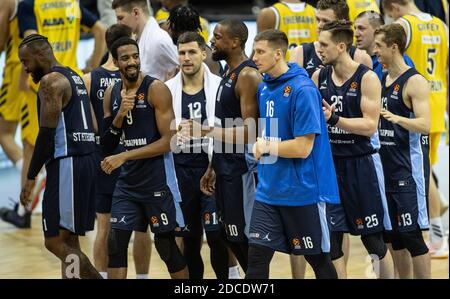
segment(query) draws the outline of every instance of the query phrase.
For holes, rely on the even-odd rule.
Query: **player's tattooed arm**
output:
[[[55,128],[57,127],[61,111],[68,101],[69,101],[72,90],[69,81],[60,73],[53,72],[46,75],[41,79],[38,94],[41,102],[40,109],[40,127]]]

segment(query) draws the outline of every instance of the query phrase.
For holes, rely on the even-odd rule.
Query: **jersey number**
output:
[[[190,103],[188,106],[190,114],[190,118],[193,119],[201,119],[201,104],[200,102],[196,102],[194,103]]]
[[[126,117],[127,121],[126,119],[128,125],[132,125],[133,123],[133,119],[131,110],[129,111],[128,112]]]
[[[437,49],[433,48],[427,50],[427,72],[429,75],[433,75],[435,70],[436,62],[434,56],[436,55],[437,51]]]
[[[266,117],[273,117],[274,113],[274,101],[270,100],[272,101],[267,101],[266,104]]]
[[[367,224],[367,228],[371,228],[379,226],[378,225],[378,220],[376,214],[372,214],[374,215],[368,216],[366,217],[365,220]]]
[[[337,112],[343,112],[343,104],[342,102],[343,96],[339,96],[333,95],[331,98],[332,103],[333,101],[332,105],[334,105]]]

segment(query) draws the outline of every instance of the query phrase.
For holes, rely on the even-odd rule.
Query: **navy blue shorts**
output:
[[[297,255],[313,255],[330,251],[330,239],[329,228],[327,220],[325,204],[321,203],[304,206],[274,206],[259,201],[255,201],[250,228],[250,235],[249,244],[255,244],[267,247],[280,252]]]
[[[327,212],[332,231],[343,232],[348,232],[353,235],[365,235],[392,229],[389,217],[386,197],[385,192],[384,178],[381,161],[378,152],[374,154],[359,157],[340,159],[334,159],[341,201],[341,205],[327,205]]]
[[[93,155],[69,157],[52,161],[46,165],[47,179],[42,205],[42,214],[43,228],[45,237],[54,237],[59,235],[59,230],[64,229],[69,231],[76,235],[84,236],[86,232],[94,229],[95,215],[95,159]]]
[[[207,168],[194,168],[183,166],[176,166],[176,172],[179,190],[181,195],[182,202],[180,204],[184,219],[185,227],[180,231],[175,233],[177,237],[195,236],[201,236],[203,233],[203,229],[207,232],[220,230],[219,217],[216,208],[215,196],[206,196],[200,189],[200,180]]]
[[[104,155],[97,150],[95,153],[96,159],[96,188],[95,192],[96,196],[96,212],[102,214],[106,214],[111,213],[112,197],[115,187],[117,179],[120,173],[120,168],[116,169],[109,175],[104,172],[101,168],[101,162],[104,158]]]
[[[232,242],[242,242],[248,240],[249,232],[250,220],[255,200],[255,177],[256,173],[250,171],[241,175],[231,176],[221,175],[217,175],[216,180],[216,187],[215,192],[217,207],[220,219],[225,228],[227,239]]]
[[[416,192],[388,192],[387,194],[389,213],[393,229],[393,232],[408,232],[420,230],[425,230],[429,229],[428,215],[426,198],[425,195],[423,203],[418,200],[418,196]]]
[[[158,197],[152,197],[145,201],[137,201],[131,198],[113,196],[111,215],[111,228],[132,231],[146,232],[149,225],[153,233],[161,233],[174,231],[177,226],[176,215],[176,211],[173,197],[171,192],[169,190],[158,193]]]

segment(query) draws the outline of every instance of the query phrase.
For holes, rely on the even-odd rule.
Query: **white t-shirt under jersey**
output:
[[[159,27],[154,17],[150,17],[146,24],[142,33],[138,41],[141,61],[141,69],[144,74],[154,77],[164,82],[169,74],[173,73],[178,64],[178,55],[177,50],[169,34]]]

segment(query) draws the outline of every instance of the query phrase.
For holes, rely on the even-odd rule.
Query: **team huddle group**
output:
[[[36,182],[45,164],[46,178],[42,217],[46,248],[61,260],[63,278],[73,278],[66,256],[74,254],[79,258],[78,278],[127,278],[128,244],[134,231],[133,252],[137,278],[148,278],[151,244],[148,226],[154,235],[154,245],[172,278],[203,279],[204,265],[200,254],[205,232],[213,270],[218,279],[239,278],[239,265],[248,279],[268,279],[270,263],[275,251],[290,254],[293,278],[303,278],[307,262],[318,279],[347,278],[348,234],[360,236],[378,278],[431,278],[430,246],[422,234],[431,227],[430,240],[443,243],[442,225],[427,204],[437,191],[430,167],[437,161],[437,145],[445,129],[444,118],[447,97],[448,35],[444,22],[419,10],[412,0],[381,0],[385,14],[396,21],[386,26],[375,2],[368,1],[351,20],[346,0],[319,0],[316,9],[301,1],[285,0],[261,11],[257,21],[258,33],[253,41],[248,41],[248,28],[238,19],[224,19],[215,26],[209,46],[206,22],[191,5],[169,6],[152,17],[146,0],[112,0],[118,24],[106,27],[74,0],[11,0],[6,70],[2,90],[7,96],[9,110],[1,109],[2,124],[13,123],[10,111],[22,112],[22,138],[24,142],[24,175],[20,200],[28,214],[37,189]],[[75,53],[81,24],[90,28],[96,41],[89,68],[82,73],[76,66]],[[77,238],[93,228],[97,218],[97,234],[94,246],[94,266],[82,251]],[[246,42],[254,44],[251,59],[245,55]],[[166,17],[158,24],[157,18],[165,13]]]

